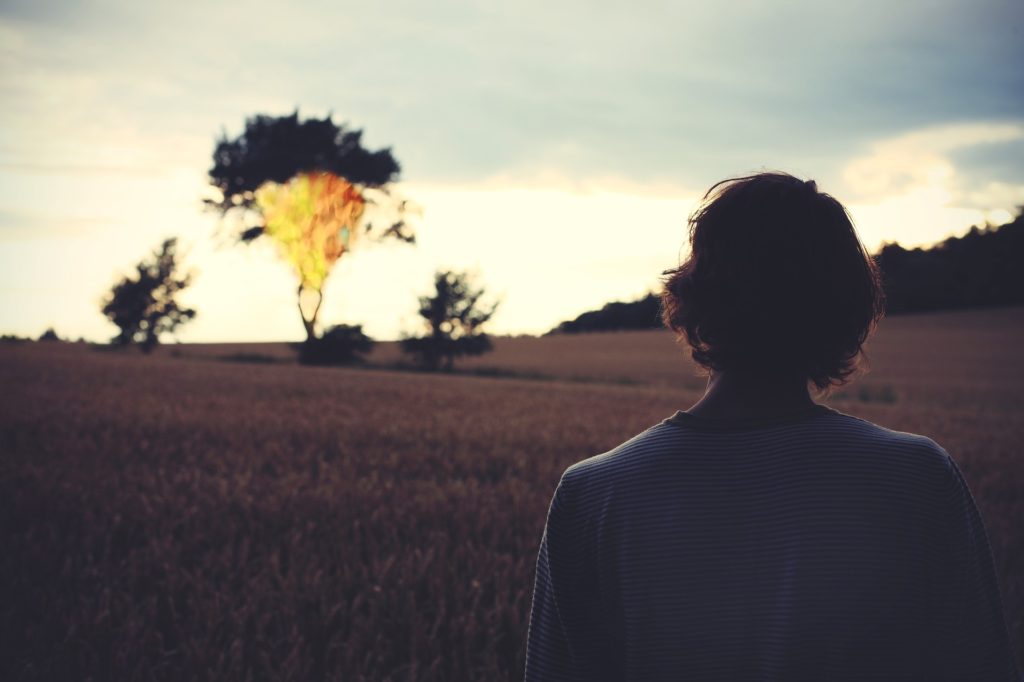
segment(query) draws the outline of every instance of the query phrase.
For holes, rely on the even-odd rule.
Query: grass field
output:
[[[4,551],[0,557],[0,679],[172,679],[511,680],[520,678],[536,554],[549,498],[565,466],[611,447],[698,399],[703,382],[665,332],[643,332],[569,337],[499,339],[494,353],[463,364],[464,369],[502,377],[420,374],[383,369],[398,358],[394,345],[380,345],[366,370],[298,367],[280,343],[166,347],[153,356],[102,352],[69,343],[0,345],[0,522]],[[1024,308],[898,317],[886,320],[868,348],[874,371],[826,403],[892,428],[925,433],[943,445],[963,467],[988,527],[1015,645],[1024,648]]]

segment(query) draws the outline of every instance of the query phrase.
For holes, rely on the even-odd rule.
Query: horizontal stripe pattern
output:
[[[527,681],[670,680],[1018,680],[984,523],[960,470],[943,448],[925,436],[890,430],[819,404],[783,419],[741,422],[706,419],[680,412],[612,450],[574,464],[564,472],[552,499],[539,549],[527,646]]]

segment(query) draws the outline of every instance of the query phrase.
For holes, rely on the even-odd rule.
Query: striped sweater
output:
[[[969,682],[1018,680],[984,524],[961,473],[944,449],[927,437],[890,430],[819,404],[773,420],[716,420],[680,412],[608,452],[577,463],[565,470],[551,502],[538,556],[526,661],[526,681],[677,680],[953,680]]]

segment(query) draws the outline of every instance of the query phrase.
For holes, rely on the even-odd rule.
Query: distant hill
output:
[[[874,257],[881,270],[887,300],[886,313],[893,314],[1016,305],[1024,305],[1024,209],[1012,221],[1000,226],[973,227],[964,237],[952,237],[927,248],[905,249],[897,243],[885,244]],[[548,333],[571,333],[649,329],[661,327],[659,300],[657,294],[651,293],[635,301],[608,303],[598,310],[587,311],[572,320],[562,322]]]

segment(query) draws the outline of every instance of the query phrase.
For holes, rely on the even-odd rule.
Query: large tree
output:
[[[362,237],[392,237],[408,243],[415,241],[406,219],[411,204],[395,195],[393,185],[401,169],[389,149],[370,151],[362,146],[362,132],[334,123],[331,116],[301,120],[297,111],[290,115],[278,117],[258,115],[247,120],[243,133],[234,139],[223,135],[217,142],[209,178],[218,195],[205,201],[231,223],[239,240],[247,243],[262,237],[270,238],[298,275],[298,306],[309,342],[316,338],[325,281],[337,261]]]
[[[196,310],[181,306],[176,299],[177,295],[190,284],[191,275],[178,273],[179,263],[176,238],[168,238],[150,258],[137,264],[135,274],[125,277],[113,287],[102,308],[103,314],[121,330],[111,341],[119,345],[138,344],[147,354],[159,341],[159,337],[165,333],[173,333],[179,326],[188,322],[196,316]]]

